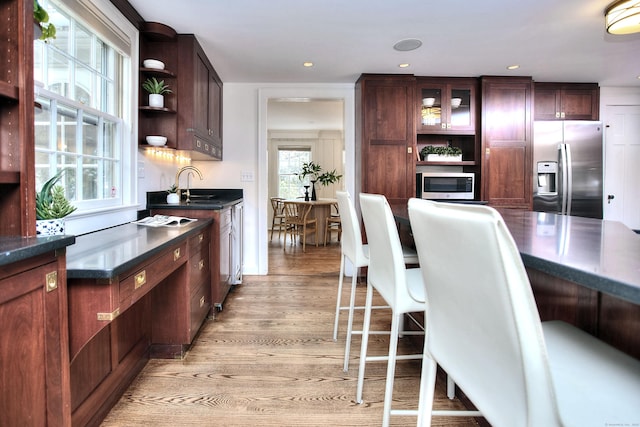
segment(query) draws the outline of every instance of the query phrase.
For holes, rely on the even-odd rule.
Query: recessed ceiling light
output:
[[[313,67],[313,62],[309,61],[307,61],[303,63],[303,66],[306,67]]]
[[[510,65],[506,67],[509,70],[515,70],[520,68],[520,66],[516,64],[512,65]]]
[[[397,42],[393,47],[395,50],[400,51],[409,51],[414,50],[418,48],[422,45],[422,41],[417,39],[405,39]]]
[[[397,66],[401,68],[406,68],[410,66],[410,64],[408,63],[402,63]]]

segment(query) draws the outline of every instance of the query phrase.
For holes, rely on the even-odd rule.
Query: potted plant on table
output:
[[[65,171],[60,171],[45,183],[40,191],[36,193],[36,198],[35,202],[36,208],[36,231],[39,236],[65,234],[65,227],[64,218],[76,210],[77,208],[71,205],[65,196],[64,189],[61,185],[56,185]]]
[[[311,161],[307,163],[303,163],[301,172],[297,174],[300,180],[304,179],[306,176],[310,176],[310,181],[312,185],[312,193],[311,200],[317,200],[315,185],[316,182],[320,182],[321,185],[326,186],[337,182],[341,179],[342,175],[337,174],[337,170],[322,172],[322,166]],[[305,200],[309,200],[307,193],[305,196]]]
[[[172,93],[167,84],[162,80],[158,81],[155,77],[151,77],[146,79],[143,83],[142,87],[149,93],[149,107],[164,108],[164,94]]]
[[[459,147],[445,146],[437,146],[427,145],[421,149],[420,153],[422,160],[429,161],[442,161],[449,162],[462,161],[462,151]]]

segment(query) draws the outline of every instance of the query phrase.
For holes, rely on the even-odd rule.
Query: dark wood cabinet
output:
[[[534,114],[535,120],[599,120],[599,88],[597,83],[538,83],[536,82],[534,86]]]
[[[71,426],[69,368],[65,250],[63,248],[10,264],[0,265],[0,323],[2,327],[0,338],[0,424],[10,426]]]
[[[156,59],[165,63],[165,70],[159,70],[140,68],[141,82],[150,77],[165,80],[173,92],[165,97],[165,108],[153,108],[148,106],[146,93],[140,88],[139,141],[142,146],[146,145],[145,139],[146,135],[159,135],[167,137],[167,148],[189,151],[191,158],[201,160],[222,160],[223,153],[222,132],[222,82],[194,35],[190,34],[176,34],[174,30],[162,24],[146,22],[141,34],[140,53],[141,63],[145,59]]]
[[[36,234],[35,197],[34,107],[33,50],[33,2],[29,0],[2,0],[0,4],[0,75],[0,217],[0,236],[32,236]]]
[[[410,75],[381,75],[365,74],[360,77],[356,84],[356,152],[361,154],[356,159],[356,170],[360,177],[360,183],[356,182],[356,192],[364,192],[384,194],[391,203],[405,200],[415,195],[416,132],[415,123],[415,77]]]
[[[532,199],[531,189],[532,163],[532,120],[531,111],[533,83],[529,77],[482,77],[481,102],[482,107],[481,132],[483,157],[482,162],[482,183],[481,198],[494,206],[531,209]]]
[[[179,107],[178,116],[178,126],[179,132],[178,143],[178,149],[189,150],[222,160],[222,82],[194,35],[181,35],[178,38],[179,73],[181,77],[178,82],[179,93],[178,98]],[[195,158],[200,158],[197,154]]]

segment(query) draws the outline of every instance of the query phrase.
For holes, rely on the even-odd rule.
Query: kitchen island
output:
[[[542,320],[562,320],[575,325],[640,360],[640,236],[619,222],[513,209],[500,209],[501,214],[518,247],[529,277]],[[392,205],[397,222],[406,229],[409,225],[406,205]]]

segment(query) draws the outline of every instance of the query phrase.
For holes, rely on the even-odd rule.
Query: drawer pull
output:
[[[146,283],[146,270],[144,270],[134,276],[134,289],[138,289]]]
[[[178,248],[174,250],[174,261],[178,260],[180,257],[180,248]]]
[[[47,273],[45,277],[46,285],[46,291],[49,292],[53,291],[53,290],[57,289],[57,271],[52,271],[54,272]]]
[[[204,306],[205,302],[205,298],[206,297],[202,296],[199,301],[200,307],[201,309]]]
[[[98,312],[97,315],[97,320],[100,321],[113,321],[119,314],[119,308],[116,308],[113,312],[109,313],[102,313]]]
[[[204,235],[202,234],[201,233],[198,237],[198,239],[199,243],[203,241],[204,239]]]
[[[199,266],[199,270],[202,270],[204,267],[204,260],[200,260],[198,266]]]

